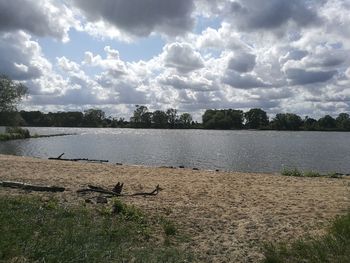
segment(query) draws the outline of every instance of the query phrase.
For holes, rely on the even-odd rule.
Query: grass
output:
[[[157,244],[152,234],[159,226],[152,224],[141,211],[132,206],[127,206],[119,200],[114,201],[113,206],[95,210],[82,207],[78,208],[70,208],[64,207],[53,200],[45,203],[35,198],[11,197],[0,197],[0,262],[189,262],[193,260],[193,256],[189,253],[178,248],[174,245]]]
[[[313,171],[309,171],[303,172],[295,168],[294,169],[290,169],[286,168],[280,173],[285,176],[302,177],[322,177],[337,178],[341,178],[341,174],[336,173],[322,174],[318,172]]]
[[[270,244],[266,246],[264,252],[265,256],[264,263],[280,263],[285,262],[289,263],[306,262],[310,263],[327,262],[331,263],[335,262],[340,263],[345,263],[350,262],[350,211],[345,215],[337,218],[329,229],[326,235],[314,238],[309,237],[307,238],[298,240],[289,245],[285,244],[280,244],[276,245]]]

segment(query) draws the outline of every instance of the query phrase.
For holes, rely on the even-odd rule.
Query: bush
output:
[[[19,127],[6,127],[6,133],[11,134],[19,134],[21,138],[30,138],[30,133],[28,129],[24,129]]]

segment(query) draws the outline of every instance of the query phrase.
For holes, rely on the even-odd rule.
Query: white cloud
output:
[[[163,50],[164,62],[165,66],[171,68],[175,68],[179,72],[184,74],[204,67],[204,63],[202,58],[199,52],[195,51],[191,45],[187,43],[180,43],[176,42],[165,46]]]

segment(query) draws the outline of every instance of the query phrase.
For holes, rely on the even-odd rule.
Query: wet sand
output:
[[[128,193],[153,190],[158,183],[163,189],[156,197],[122,197],[126,203],[133,204],[150,214],[162,215],[176,222],[181,231],[192,238],[186,245],[198,254],[201,262],[256,262],[262,258],[261,247],[265,241],[288,241],[306,234],[321,235],[331,219],[347,211],[350,206],[350,178],[337,179],[329,178],[305,178],[287,177],[276,174],[243,173],[204,171],[194,171],[190,169],[178,169],[132,166],[54,161],[23,157],[0,155],[0,181],[9,180],[42,185],[53,185],[65,187],[69,189],[62,193],[29,193],[37,195],[57,196],[64,202],[72,203],[85,201],[75,193],[77,189],[85,187],[90,184],[111,188],[119,181],[125,183],[124,192]],[[30,194],[20,190],[7,189],[0,187],[0,195],[15,194]]]

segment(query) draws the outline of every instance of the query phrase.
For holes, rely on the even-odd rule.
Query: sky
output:
[[[59,111],[83,111],[93,107],[104,110],[108,116],[129,118],[137,105],[145,105],[151,110],[175,108],[182,112],[190,112],[197,121],[206,109],[239,109],[262,108],[271,116],[282,111],[318,118],[326,114],[336,116],[341,112],[350,112],[350,0],[342,0],[132,0],[0,0],[0,73],[22,82],[28,87],[29,93],[19,108],[24,110]]]

